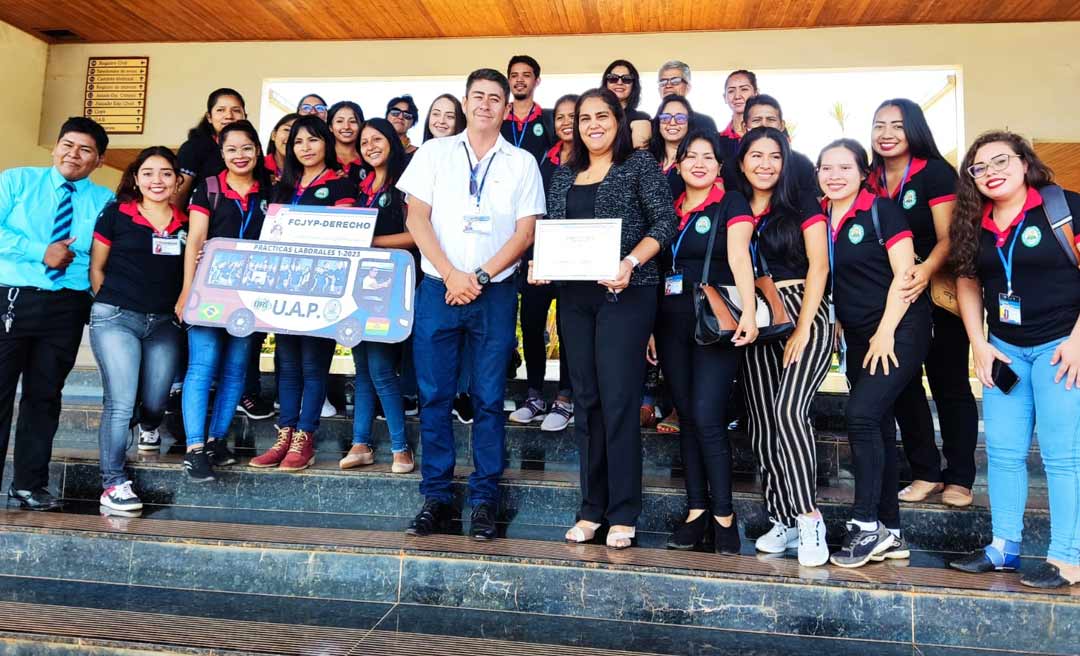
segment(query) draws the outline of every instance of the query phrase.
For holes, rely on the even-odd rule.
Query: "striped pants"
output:
[[[748,411],[751,441],[758,461],[766,507],[770,517],[792,527],[797,515],[810,512],[815,508],[816,484],[816,447],[810,412],[813,397],[824,380],[831,362],[833,327],[829,322],[827,302],[823,300],[813,321],[809,342],[799,360],[787,368],[783,368],[784,341],[752,345],[745,350],[743,383]],[[800,283],[779,288],[780,295],[792,320],[797,320],[803,299],[804,285]]]

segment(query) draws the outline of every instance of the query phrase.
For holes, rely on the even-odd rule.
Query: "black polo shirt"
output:
[[[280,182],[277,186],[275,196],[281,202],[297,205],[328,206],[343,206],[350,207],[355,205],[357,198],[358,190],[357,186],[336,171],[327,170],[306,187],[286,188]]]
[[[715,121],[711,116],[700,112],[694,111],[694,124],[693,129],[708,132],[718,133],[719,130]]]
[[[833,252],[832,272],[835,313],[843,328],[868,337],[875,332],[885,309],[889,289],[894,277],[887,250],[912,235],[903,212],[896,204],[886,199],[879,199],[877,203],[883,245],[878,242],[872,218],[871,208],[877,196],[864,188],[859,194],[854,204],[843,217],[838,228],[832,230]],[[929,318],[929,302],[925,294],[908,308],[901,324]],[[829,201],[823,200],[823,209]]]
[[[183,175],[194,178],[196,182],[215,175],[226,169],[218,142],[216,138],[200,135],[186,141],[180,148],[177,154],[178,167]]]
[[[685,183],[676,165],[674,163],[666,169],[661,169],[668,183],[672,198],[678,198],[686,191]],[[726,186],[725,184],[725,188],[733,188]]]
[[[702,204],[688,212],[682,211],[683,194],[675,202],[675,209],[680,222],[680,229],[670,246],[662,250],[660,264],[665,277],[675,270],[683,275],[682,294],[662,297],[661,310],[668,312],[693,312],[693,290],[702,280],[710,230],[717,223],[715,242],[710,265],[709,282],[715,285],[735,285],[734,278],[727,257],[727,228],[739,222],[754,222],[748,201],[738,192],[725,192],[722,186],[716,185]]]
[[[1073,266],[1050,228],[1041,196],[1035,188],[1029,188],[1026,204],[1004,232],[998,230],[992,218],[992,203],[984,206],[976,273],[981,281],[988,326],[991,334],[1013,345],[1027,347],[1044,344],[1069,335],[1080,315],[1080,270]],[[998,253],[998,246],[1007,259],[1014,238],[1012,269],[1013,295],[1020,298],[1021,312],[1021,326],[1000,321],[999,295],[1007,292],[1007,281],[1003,264]],[[1073,217],[1072,228],[1080,245],[1080,195],[1066,190],[1065,197]]]
[[[358,185],[367,177],[368,173],[365,163],[361,158],[358,157],[350,162],[343,163],[338,160],[341,167],[342,177],[346,178],[355,185]]]
[[[553,114],[547,110],[542,110],[539,105],[534,104],[530,113],[524,120],[519,119],[512,113],[502,122],[501,135],[511,144],[530,152],[540,165],[547,152],[557,141],[553,125]]]
[[[931,208],[942,203],[956,201],[957,173],[945,160],[927,160],[912,158],[904,181],[894,189],[886,191],[884,173],[881,168],[874,168],[869,177],[869,182],[874,192],[881,197],[892,198],[904,211],[913,234],[915,251],[920,259],[925,260],[936,245],[937,237]]]
[[[385,185],[379,189],[373,189],[375,174],[372,170],[359,184],[356,207],[376,208],[378,212],[373,235],[380,236],[400,233],[405,231],[405,206],[403,194],[395,187]]]
[[[186,241],[186,215],[177,208],[173,207],[173,219],[163,232],[157,232],[146,218],[141,215],[135,201],[124,203],[112,203],[103,210],[96,223],[94,239],[111,248],[104,269],[105,279],[96,296],[96,301],[137,312],[149,314],[172,314],[182,286],[184,261],[183,248]]]
[[[246,196],[242,196],[227,184],[227,172],[223,171],[216,176],[218,192],[216,202],[209,190],[206,180],[201,181],[193,191],[188,211],[196,210],[210,217],[207,239],[219,238],[259,239],[269,200],[259,187],[256,180]]]
[[[763,259],[774,281],[798,280],[806,278],[809,266],[804,239],[798,239],[794,245],[795,253],[783,248],[782,240],[777,238],[781,223],[792,222],[799,224],[801,234],[820,223],[825,223],[827,228],[828,220],[823,213],[820,205],[814,199],[802,195],[798,213],[790,216],[767,207],[762,214],[754,216],[755,226],[755,247],[759,261]]]

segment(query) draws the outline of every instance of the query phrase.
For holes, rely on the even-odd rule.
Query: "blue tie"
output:
[[[66,181],[62,186],[62,195],[58,207],[49,244],[69,238],[73,221],[73,206],[72,195],[75,190],[75,184]],[[54,282],[63,277],[65,270],[49,268],[46,275]]]

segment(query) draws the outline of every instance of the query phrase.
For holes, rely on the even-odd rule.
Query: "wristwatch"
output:
[[[489,283],[491,278],[489,274],[480,267],[479,267],[473,272],[477,277],[477,281],[481,286],[485,286]]]

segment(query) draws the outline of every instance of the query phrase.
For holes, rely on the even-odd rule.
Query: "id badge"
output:
[[[1012,325],[1021,325],[1021,301],[1020,297],[1003,293],[999,293],[999,319],[1002,323]]]
[[[834,304],[830,302],[828,305],[828,317],[829,323],[835,325],[836,321],[835,308]]]
[[[674,272],[665,277],[664,290],[665,296],[681,295],[683,292],[683,274]]]
[[[152,242],[152,254],[157,255],[177,256],[181,255],[181,243],[179,238],[168,238],[154,236]]]
[[[479,214],[471,214],[464,217],[464,225],[463,232],[470,234],[480,234],[487,235],[492,233],[492,221],[491,216]]]

